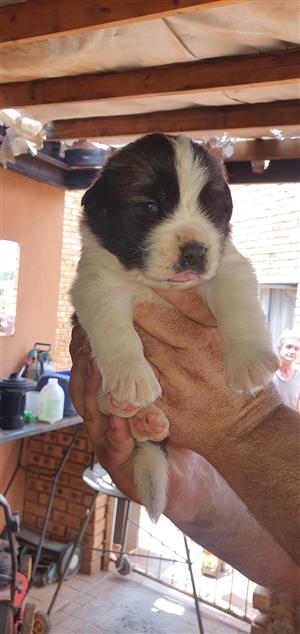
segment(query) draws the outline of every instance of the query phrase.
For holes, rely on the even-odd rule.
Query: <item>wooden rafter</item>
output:
[[[81,0],[70,3],[70,0],[27,0],[26,2],[2,7],[0,11],[1,34],[0,44],[4,45],[12,41],[25,42],[31,42],[40,39],[47,39],[69,34],[112,27],[154,19],[167,17],[171,15],[237,3],[242,0],[89,0]]]
[[[240,141],[233,144],[233,154],[226,158],[226,162],[243,162],[257,160],[277,160],[300,159],[300,139],[287,139],[283,140],[271,139],[252,139],[250,140]],[[211,148],[216,155],[223,156],[222,148]]]
[[[128,136],[134,137],[155,131],[170,133],[178,133],[202,131],[213,131],[228,132],[236,130],[256,128],[290,126],[297,126],[299,122],[300,106],[300,100],[288,100],[275,102],[236,106],[208,107],[201,107],[167,111],[162,111],[142,114],[102,117],[85,118],[53,121],[49,128],[47,138],[51,140],[67,139],[102,138]]]
[[[86,74],[82,75],[3,84],[1,88],[0,101],[0,108],[23,107],[44,104],[79,102],[90,102],[98,100],[149,97],[209,91],[221,91],[246,87],[258,87],[298,82],[300,73],[300,49],[276,53],[219,58],[210,60],[118,72]]]

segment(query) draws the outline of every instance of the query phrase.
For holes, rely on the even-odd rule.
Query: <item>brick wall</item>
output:
[[[75,540],[79,532],[81,524],[93,499],[93,491],[82,481],[82,474],[85,468],[91,464],[92,448],[82,423],[74,447],[66,463],[59,479],[48,526],[47,537],[51,539],[67,543]],[[55,432],[50,431],[37,437],[28,440],[26,457],[27,465],[24,502],[23,523],[36,532],[40,532],[45,514],[51,488],[51,481],[50,474],[56,471],[63,455],[70,443],[77,426]],[[83,555],[81,569],[85,574],[93,574],[100,570],[102,554],[91,549],[95,548],[102,549],[104,540],[106,524],[107,496],[99,494],[97,498],[96,506],[82,541],[83,549]]]
[[[252,259],[260,282],[292,283],[300,281],[299,265],[300,261],[300,215],[299,210],[300,184],[236,185],[232,187],[234,205],[233,224],[233,232],[235,243],[242,252]]]
[[[71,317],[73,310],[69,298],[69,291],[75,274],[76,268],[80,253],[79,222],[81,210],[80,204],[83,193],[82,191],[71,191],[65,193],[65,205],[61,267],[57,320],[56,340],[54,353],[55,363],[58,370],[70,369],[71,362],[68,350],[71,332]]]
[[[242,185],[236,185],[232,187],[234,207],[233,222],[233,235],[235,243],[241,252],[251,259],[255,268],[260,283],[264,284],[268,283],[297,284],[297,292],[294,319],[294,326],[300,329],[300,212],[299,208],[300,192],[300,183],[287,183],[286,184]]]

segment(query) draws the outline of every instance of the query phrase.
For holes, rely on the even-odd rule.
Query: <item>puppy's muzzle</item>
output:
[[[180,270],[184,271],[189,270],[199,272],[203,271],[205,263],[206,255],[207,250],[204,244],[195,241],[191,241],[186,243],[181,247],[180,252],[179,264]]]

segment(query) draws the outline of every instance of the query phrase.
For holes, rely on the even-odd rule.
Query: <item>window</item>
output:
[[[18,243],[10,240],[0,240],[0,336],[12,336],[15,332],[16,309],[17,303],[18,277],[19,271],[20,248]]]
[[[297,284],[261,284],[259,288],[259,298],[264,312],[267,318],[271,334],[274,348],[276,345],[282,331],[288,328],[293,328],[297,289]]]

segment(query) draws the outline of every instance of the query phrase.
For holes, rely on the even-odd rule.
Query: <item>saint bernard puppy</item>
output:
[[[78,320],[88,336],[94,357],[102,375],[102,391],[99,395],[99,409],[105,413],[113,411],[129,417],[132,434],[136,440],[134,472],[138,493],[151,518],[156,521],[165,508],[168,472],[167,454],[161,441],[168,435],[168,421],[155,402],[161,394],[161,388],[153,370],[145,358],[142,343],[134,327],[133,314],[135,303],[146,302],[152,304],[151,310],[155,311],[155,302],[162,301],[154,290],[175,288],[183,291],[195,287],[216,318],[224,352],[224,362],[227,385],[234,390],[252,392],[269,382],[277,366],[277,359],[273,352],[263,313],[259,303],[256,277],[249,261],[239,253],[232,243],[230,235],[230,220],[232,212],[232,200],[222,164],[202,146],[183,136],[171,136],[156,133],[140,138],[124,147],[111,156],[94,185],[82,196],[83,216],[81,224],[82,252],[71,294]],[[127,411],[128,404],[136,405],[136,410]]]

